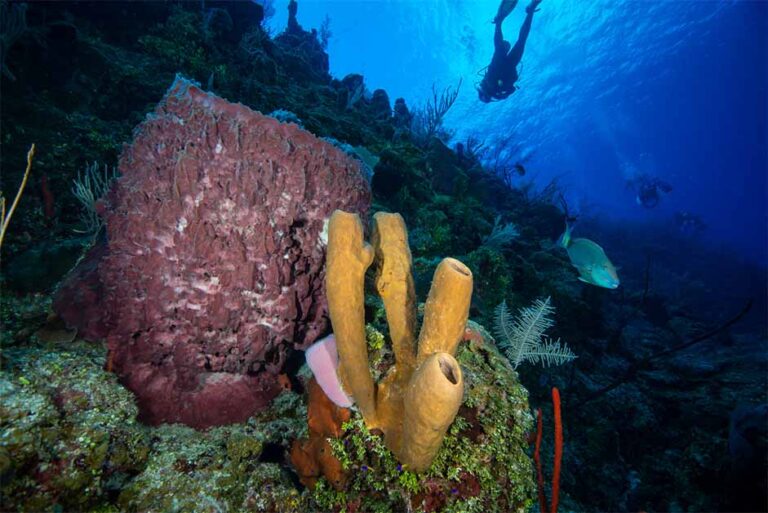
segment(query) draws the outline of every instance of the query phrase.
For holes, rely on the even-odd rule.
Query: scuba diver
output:
[[[485,74],[478,87],[478,94],[481,101],[488,103],[494,100],[503,100],[516,91],[515,83],[518,79],[517,65],[521,62],[526,41],[530,31],[533,15],[542,0],[532,0],[526,10],[526,17],[521,27],[517,42],[512,48],[510,43],[503,39],[501,26],[504,20],[516,4],[515,0],[503,0],[493,21],[495,25],[494,42],[494,52],[491,62],[486,69]]]
[[[667,193],[672,191],[671,185],[657,178],[642,174],[629,182],[629,185],[636,190],[636,200],[637,204],[649,209],[657,206],[661,199],[660,192]]]
[[[679,230],[683,235],[690,236],[695,235],[705,230],[707,227],[706,223],[699,216],[686,211],[679,211],[675,213],[675,222]]]

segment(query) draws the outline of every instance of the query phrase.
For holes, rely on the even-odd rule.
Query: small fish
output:
[[[571,235],[572,227],[566,220],[566,228],[559,240],[559,244],[566,249],[571,262],[580,274],[579,280],[585,283],[609,289],[616,289],[620,283],[616,269],[600,246],[589,239],[581,238],[572,239]]]
[[[526,172],[526,170],[524,166],[520,163],[515,163],[514,167],[516,171],[519,176],[525,176]]]
[[[500,23],[513,11],[517,4],[518,0],[502,0],[497,11],[496,15],[491,23]]]

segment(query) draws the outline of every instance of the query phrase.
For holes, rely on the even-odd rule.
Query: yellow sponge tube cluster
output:
[[[412,263],[405,224],[400,214],[378,213],[374,216],[373,246],[365,242],[363,226],[357,215],[336,210],[329,221],[326,285],[330,314],[339,354],[339,372],[344,388],[355,401],[369,428],[382,430],[386,444],[406,467],[414,471],[425,471],[434,459],[448,428],[453,421],[463,398],[463,376],[454,355],[465,329],[472,292],[472,273],[463,263],[451,258],[444,259],[436,270],[425,307],[423,323],[416,342],[416,301],[411,269]],[[396,362],[379,383],[374,383],[369,364],[365,333],[364,286],[367,268],[376,262],[376,288],[384,303]]]

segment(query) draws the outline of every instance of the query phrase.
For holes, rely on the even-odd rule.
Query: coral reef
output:
[[[4,350],[3,356],[12,367],[0,373],[0,455],[0,464],[2,509],[12,509],[20,511],[45,511],[55,503],[66,510],[84,510],[102,502],[142,469],[147,459],[150,441],[143,427],[136,420],[137,410],[131,393],[118,384],[115,376],[103,372],[104,351],[79,342],[70,346],[65,350],[31,346]]]
[[[179,77],[151,117],[138,128],[133,144],[125,149],[119,164],[121,176],[104,204],[108,243],[97,270],[104,294],[100,307],[102,327],[91,332],[80,326],[83,337],[98,338],[105,329],[115,371],[138,398],[142,419],[150,423],[181,422],[198,428],[245,420],[277,393],[276,380],[290,348],[307,346],[327,327],[324,296],[324,224],[337,207],[365,213],[370,196],[356,160],[294,125],[286,125],[210,94]],[[79,296],[65,294],[74,288],[66,283],[56,301],[63,319],[74,324],[79,320],[70,315],[73,307],[93,313],[92,305],[74,303]]]
[[[2,511],[172,511],[251,510],[289,513],[307,510],[307,498],[301,496],[288,475],[281,468],[282,455],[292,440],[305,434],[306,409],[296,393],[282,393],[268,409],[243,424],[215,428],[202,432],[180,425],[148,427],[136,421],[137,408],[132,394],[118,384],[115,375],[103,372],[107,352],[81,340],[63,345],[36,345],[6,349],[3,355],[7,369],[0,372],[0,499]]]
[[[536,494],[523,436],[531,429],[526,397],[553,419],[550,389],[557,385],[563,397],[564,445],[559,503],[562,511],[756,511],[765,506],[765,436],[755,438],[752,422],[763,429],[768,353],[766,349],[766,272],[725,248],[714,249],[664,223],[614,223],[582,211],[578,228],[601,242],[622,267],[622,287],[614,293],[583,288],[564,253],[551,243],[564,231],[557,181],[539,189],[532,178],[543,174],[532,159],[523,178],[513,164],[520,158],[518,140],[510,130],[497,140],[469,137],[459,146],[412,130],[424,117],[417,98],[393,98],[391,116],[384,91],[365,92],[365,77],[331,78],[323,39],[293,20],[284,37],[272,37],[259,3],[230,0],[200,2],[0,2],[16,25],[2,51],[0,190],[16,191],[25,171],[25,149],[37,142],[33,171],[4,240],[0,277],[2,428],[13,443],[0,475],[3,509],[125,511],[214,510],[303,511],[514,511],[524,509]],[[104,350],[79,343],[51,344],[72,337],[49,320],[50,292],[91,240],[72,233],[81,228],[79,200],[70,192],[79,169],[93,160],[113,167],[133,131],[154,108],[178,72],[219,96],[261,112],[288,111],[310,132],[360,156],[371,170],[374,209],[401,213],[408,226],[416,296],[426,297],[439,259],[450,254],[471,268],[474,286],[470,318],[492,327],[493,309],[505,300],[512,312],[550,295],[559,315],[551,336],[566,339],[580,357],[566,368],[521,367],[519,376],[512,372],[479,326],[473,323],[456,355],[467,392],[430,470],[417,474],[399,466],[380,433],[355,414],[331,446],[349,479],[343,491],[320,479],[313,491],[301,490],[283,455],[294,439],[306,439],[306,409],[297,393],[284,393],[245,424],[196,431],[180,426],[153,428],[133,422],[137,406],[104,368],[110,365]],[[108,335],[98,262],[108,253],[102,230],[96,246],[65,283],[54,308],[93,338]],[[373,382],[384,379],[394,362],[384,309],[378,295],[365,296],[365,330]],[[642,365],[648,358],[711,330],[733,315],[749,297],[755,298],[751,311],[738,322],[700,345]],[[543,472],[552,474],[554,446],[547,421],[541,447]],[[277,380],[300,393],[295,353]],[[502,224],[516,227],[517,237],[494,238]],[[592,396],[629,373],[631,378],[596,398]],[[74,401],[59,404],[51,383]],[[140,441],[127,457],[122,440]],[[111,448],[103,460],[99,452],[106,439]],[[108,202],[96,205],[106,215]],[[58,376],[58,361],[68,376]]]
[[[288,392],[278,397],[271,409],[253,418],[246,424],[216,427],[204,432],[178,425],[164,425],[157,428],[149,428],[153,441],[146,467],[123,488],[116,502],[118,511],[261,511],[275,513],[293,513],[307,510],[308,504],[282,467],[282,453],[289,438],[302,435],[301,413],[306,413],[296,394]]]
[[[289,16],[287,29],[275,38],[275,44],[285,52],[283,64],[294,79],[301,81],[330,81],[329,68],[329,59],[319,39],[315,30],[311,32],[304,30],[297,21],[298,4],[295,0],[291,0],[289,4]]]

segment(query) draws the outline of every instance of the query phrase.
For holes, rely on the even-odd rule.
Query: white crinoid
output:
[[[554,325],[553,317],[556,309],[550,304],[550,297],[544,300],[538,299],[532,306],[521,308],[516,317],[511,315],[505,301],[497,307],[494,328],[494,332],[500,348],[504,350],[514,369],[525,360],[535,364],[540,363],[545,366],[562,364],[574,360],[576,356],[565,343],[561,343],[560,339],[554,340],[543,334]]]

